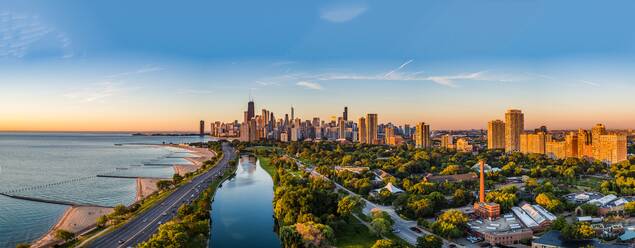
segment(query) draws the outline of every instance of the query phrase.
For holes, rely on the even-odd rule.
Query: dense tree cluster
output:
[[[209,213],[211,200],[215,189],[209,188],[202,192],[202,196],[195,201],[190,205],[183,205],[178,209],[176,218],[161,225],[155,234],[146,242],[142,243],[139,247],[145,248],[172,247],[206,247],[209,231]]]
[[[448,210],[442,214],[437,218],[436,222],[432,223],[430,227],[434,233],[439,235],[443,237],[453,238],[457,238],[463,236],[463,230],[466,230],[465,227],[468,221],[468,217],[460,211],[456,210]]]

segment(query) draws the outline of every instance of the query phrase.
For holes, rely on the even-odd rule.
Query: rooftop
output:
[[[586,246],[592,246],[596,248],[623,248],[628,246],[607,244],[603,244],[596,240],[588,240],[572,241],[564,240],[561,236],[559,231],[552,230],[546,233],[539,238],[533,241],[534,244],[539,244],[543,245],[559,247],[576,248]]]
[[[494,220],[484,219],[480,219],[469,222],[468,225],[473,231],[484,233],[500,233],[517,232],[521,231],[525,229],[521,222],[511,214],[508,214]]]

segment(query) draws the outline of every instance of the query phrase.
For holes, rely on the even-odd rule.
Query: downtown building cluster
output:
[[[627,159],[627,134],[622,132],[612,131],[607,131],[606,127],[602,124],[597,124],[590,130],[580,129],[576,131],[567,132],[564,136],[558,139],[548,131],[546,126],[542,126],[532,131],[526,131],[524,125],[524,114],[519,110],[513,109],[507,111],[505,115],[505,121],[499,120],[493,120],[488,123],[488,149],[505,149],[506,152],[520,152],[526,154],[544,154],[554,159],[579,158],[597,160],[610,164],[621,162]]]
[[[424,148],[432,147],[431,133],[430,126],[422,122],[413,127],[409,125],[398,126],[391,123],[383,124],[379,123],[379,116],[373,112],[361,117],[356,121],[349,119],[348,107],[344,107],[341,116],[333,117],[328,121],[315,117],[309,120],[303,120],[295,115],[295,109],[291,107],[290,112],[279,118],[272,112],[263,108],[260,114],[256,114],[254,101],[248,101],[247,110],[243,112],[243,121],[239,123],[238,121],[223,123],[218,121],[211,124],[210,136],[226,138],[238,138],[242,141],[251,142],[255,141],[272,140],[283,142],[325,140],[344,142],[357,142],[367,144],[401,145],[407,142],[413,142],[417,147]],[[201,134],[204,134],[204,122],[201,120]]]

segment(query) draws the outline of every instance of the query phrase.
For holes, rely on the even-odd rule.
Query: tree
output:
[[[512,206],[516,203],[517,199],[517,198],[516,194],[503,192],[499,191],[493,191],[486,194],[486,201],[489,202],[494,202],[500,204],[502,210],[506,210],[511,209]]]
[[[631,201],[631,202],[626,203],[624,209],[625,207],[625,212],[632,216],[635,215],[635,201]]]
[[[537,195],[535,199],[536,203],[549,210],[550,211],[555,211],[559,209],[561,207],[562,203],[561,201],[547,193],[541,193]]]
[[[556,230],[561,231],[561,230],[568,225],[565,218],[561,216],[560,216],[552,223],[551,228],[552,230]]]
[[[173,183],[175,184],[179,184],[183,179],[183,178],[180,174],[176,173],[173,176]]]
[[[285,226],[280,229],[279,233],[281,242],[285,248],[299,248],[303,246],[303,243],[301,235],[297,232],[295,226]]]
[[[397,248],[401,247],[400,245],[391,240],[385,239],[380,239],[382,240],[377,240],[373,246],[370,248]]]
[[[452,200],[455,206],[462,206],[466,204],[471,201],[471,194],[461,188],[459,188],[454,191],[454,192]]]
[[[417,238],[417,241],[416,248],[440,248],[443,246],[443,242],[439,237],[432,235],[428,235]]]
[[[371,226],[373,230],[379,237],[383,236],[387,234],[391,231],[392,227],[391,223],[387,220],[383,218],[374,218],[371,223]]]
[[[365,204],[365,202],[358,196],[356,196],[348,195],[339,200],[338,205],[337,213],[341,216],[348,217],[352,214],[361,212]]]
[[[452,175],[457,174],[461,171],[460,170],[459,166],[455,165],[450,165],[445,168],[438,174],[443,175]]]
[[[327,225],[317,223],[313,222],[307,222],[305,223],[297,223],[295,226],[297,233],[301,236],[306,248],[307,247],[329,247],[333,243],[334,237],[334,233],[331,227]]]
[[[64,241],[67,242],[71,240],[75,237],[75,234],[66,230],[60,229],[58,229],[55,233],[55,237]]]
[[[596,233],[590,225],[589,223],[581,222],[577,222],[571,225],[567,225],[562,229],[561,233],[563,237],[564,238],[568,240],[586,240],[591,239],[595,237]]]
[[[438,217],[436,222],[431,225],[433,232],[441,236],[451,238],[457,238],[463,236],[463,231],[462,231],[468,220],[468,217],[460,211],[452,209],[445,212]]]
[[[29,248],[30,246],[30,244],[26,243],[20,243],[16,245],[16,248]]]
[[[119,204],[114,207],[114,211],[113,214],[116,215],[123,215],[128,213],[128,209],[125,205],[121,204]]]
[[[169,189],[172,184],[170,181],[166,180],[161,180],[156,183],[157,184],[157,188],[160,190],[164,190]]]

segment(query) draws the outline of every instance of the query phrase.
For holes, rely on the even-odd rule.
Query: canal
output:
[[[280,243],[274,229],[274,223],[272,202],[273,196],[273,183],[270,176],[260,165],[255,157],[242,156],[239,161],[238,167],[234,178],[223,183],[216,193],[214,202],[212,204],[212,226],[209,247],[218,248],[230,247],[235,248],[245,247],[280,248]]]

